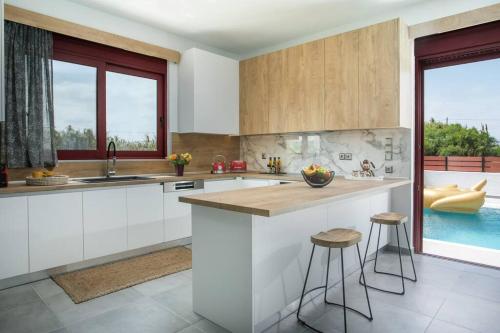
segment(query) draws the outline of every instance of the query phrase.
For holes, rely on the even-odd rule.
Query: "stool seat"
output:
[[[339,228],[335,228],[330,230],[326,232],[321,232],[315,235],[311,236],[311,242],[319,246],[331,248],[344,248],[349,247],[358,243],[361,241],[362,234],[356,230]]]
[[[382,213],[374,215],[369,219],[373,223],[388,225],[400,225],[403,223],[407,222],[408,218],[407,216],[399,213],[393,212],[384,212],[386,213]]]

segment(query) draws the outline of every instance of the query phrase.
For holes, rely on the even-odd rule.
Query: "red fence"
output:
[[[479,172],[495,172],[500,173],[500,157],[477,157],[455,156],[424,156],[424,170],[447,171]]]

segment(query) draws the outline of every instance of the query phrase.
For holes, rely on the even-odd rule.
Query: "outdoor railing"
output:
[[[489,156],[481,157],[455,156],[424,156],[424,170],[445,171],[479,172],[485,172],[500,173],[500,157]]]

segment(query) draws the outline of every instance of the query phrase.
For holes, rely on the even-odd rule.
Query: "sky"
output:
[[[428,121],[432,118],[438,121],[445,122],[447,117],[449,123],[458,123],[480,129],[482,124],[487,124],[490,134],[500,141],[500,59],[495,59],[466,64],[426,70],[424,75],[424,112],[425,120]]]
[[[157,115],[156,102],[156,80],[110,72],[106,72],[106,119],[108,136],[118,136],[124,139],[141,141],[148,135],[151,137],[156,136],[156,119]],[[53,61],[55,125],[57,131],[63,130],[69,125],[76,129],[92,129],[96,132],[96,68],[59,61]]]

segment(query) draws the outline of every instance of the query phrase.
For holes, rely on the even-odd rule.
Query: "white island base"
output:
[[[272,325],[297,308],[304,281],[311,248],[310,236],[319,232],[340,227],[356,229],[364,234],[359,247],[363,257],[370,227],[369,219],[372,214],[393,210],[409,214],[410,185],[388,189],[384,189],[332,201],[328,203],[275,216],[266,217],[195,205],[192,206],[193,234],[192,238],[193,264],[193,307],[195,312],[232,332],[240,333],[261,331]],[[327,249],[317,248],[311,268],[311,274],[307,289],[324,284],[327,255]],[[344,250],[346,275],[360,268],[355,246]],[[340,251],[333,248],[329,286],[340,282]],[[380,241],[381,248],[390,242],[390,231],[383,225]],[[373,236],[368,254],[375,253],[376,242]],[[397,207],[399,202],[405,202],[404,207]]]

